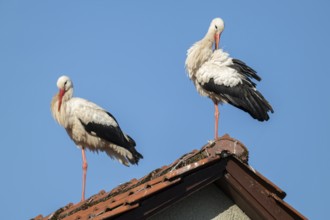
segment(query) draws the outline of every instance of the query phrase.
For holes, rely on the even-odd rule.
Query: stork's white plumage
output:
[[[274,112],[271,106],[268,102],[256,88],[256,84],[251,80],[253,79],[260,81],[261,79],[254,70],[241,61],[230,57],[228,53],[224,52],[222,49],[218,49],[220,41],[220,36],[224,29],[224,21],[220,18],[214,18],[209,27],[208,31],[203,39],[195,43],[187,52],[187,56],[185,64],[188,75],[195,85],[198,92],[203,96],[211,98],[215,106],[215,139],[218,139],[218,122],[219,116],[218,103],[229,103],[242,110],[249,113],[252,117],[260,121],[267,121],[269,118],[268,112]],[[215,43],[215,50],[211,49]]]
[[[69,77],[65,76],[61,76],[57,82],[57,86],[59,89],[59,93],[54,96],[51,103],[51,109],[53,116],[58,123],[65,128],[68,134],[78,147],[82,149],[83,165],[83,175],[82,200],[84,200],[87,165],[85,153],[85,147],[92,151],[100,151],[104,152],[112,158],[116,159],[123,164],[127,166],[130,164],[138,164],[139,160],[144,157],[135,149],[136,142],[126,134],[123,133],[116,119],[108,112],[94,103],[81,98],[72,97],[73,95],[73,84]]]

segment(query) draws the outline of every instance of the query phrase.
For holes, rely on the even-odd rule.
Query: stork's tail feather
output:
[[[127,158],[131,164],[135,164],[138,165],[140,159],[143,159],[142,153],[141,155],[133,146],[130,150],[130,151],[132,154],[133,158]]]
[[[134,164],[138,165],[139,160],[142,159],[143,159],[143,155],[141,154],[135,149],[136,143],[129,135],[126,135],[127,138],[130,145],[129,150],[132,153],[133,157],[134,158],[126,158],[131,162],[129,163]]]

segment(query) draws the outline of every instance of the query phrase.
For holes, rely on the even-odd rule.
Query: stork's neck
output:
[[[62,103],[64,103],[69,100],[73,97],[73,88],[70,88],[70,89],[66,91],[62,99]]]
[[[51,108],[54,119],[61,125],[65,127],[66,127],[66,121],[67,111],[66,113],[67,102],[72,98],[73,94],[73,88],[70,88],[70,89],[66,91],[62,98],[62,101],[60,109],[58,109],[59,103],[59,95],[57,94],[54,96],[51,104]]]
[[[214,38],[214,34],[209,30],[206,34],[202,40],[204,45],[205,46],[211,49],[212,49],[212,47],[215,42]]]

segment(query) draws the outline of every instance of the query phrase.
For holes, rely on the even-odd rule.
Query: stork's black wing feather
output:
[[[234,69],[239,73],[247,77],[248,78],[253,78],[260,82],[261,78],[254,69],[253,69],[247,65],[242,61],[238,59],[232,59],[233,64],[232,64],[228,66]],[[254,82],[253,84],[255,85]]]
[[[244,111],[249,113],[252,117],[260,121],[264,121],[269,119],[268,111],[274,112],[272,108],[268,102],[262,95],[262,94],[255,89],[248,81],[245,81],[244,82],[232,87],[216,84],[213,78],[211,78],[208,83],[201,85],[204,89],[210,92],[214,93],[219,96],[224,100],[238,108]]]
[[[87,124],[80,120],[81,123],[87,132],[91,135],[99,137],[118,146],[125,148],[133,154],[133,158],[126,158],[133,164],[138,164],[139,160],[143,158],[142,154],[141,154],[135,149],[136,143],[130,136],[126,135],[126,137],[120,128],[117,121],[116,120],[113,115],[112,115],[108,112],[106,112],[110,117],[114,119],[118,126],[107,125],[93,122],[88,122]]]
[[[122,131],[119,126],[116,126],[101,124],[93,122],[88,122],[87,124],[80,120],[81,123],[84,127],[86,131],[90,134],[101,138],[117,145],[128,149],[135,146],[135,142],[131,137],[129,141],[128,141],[125,137]],[[107,114],[115,120],[117,124],[118,124],[116,120],[111,114],[107,112]]]

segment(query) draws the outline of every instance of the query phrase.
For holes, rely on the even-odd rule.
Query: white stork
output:
[[[269,118],[268,112],[273,112],[272,107],[259,91],[256,90],[256,84],[251,80],[253,79],[260,81],[261,79],[254,70],[241,61],[230,57],[228,53],[224,52],[222,49],[218,49],[221,35],[224,29],[224,21],[220,18],[215,18],[212,21],[204,38],[194,44],[188,50],[185,65],[189,77],[193,82],[201,96],[208,96],[213,101],[215,108],[215,139],[218,139],[218,124],[219,116],[218,103],[228,103],[248,113],[254,118],[260,121],[267,121]],[[215,49],[213,52],[212,47],[215,43]]]
[[[59,124],[65,128],[69,136],[82,151],[83,169],[82,198],[82,202],[85,198],[85,189],[87,166],[87,162],[85,152],[85,147],[94,152],[103,151],[109,156],[116,159],[127,167],[130,164],[138,164],[139,160],[144,157],[135,149],[136,142],[132,138],[122,132],[116,119],[108,112],[94,103],[81,98],[72,97],[73,95],[73,84],[69,77],[65,76],[61,76],[57,82],[57,86],[59,89],[59,93],[54,96],[51,103],[51,109],[53,117]]]

